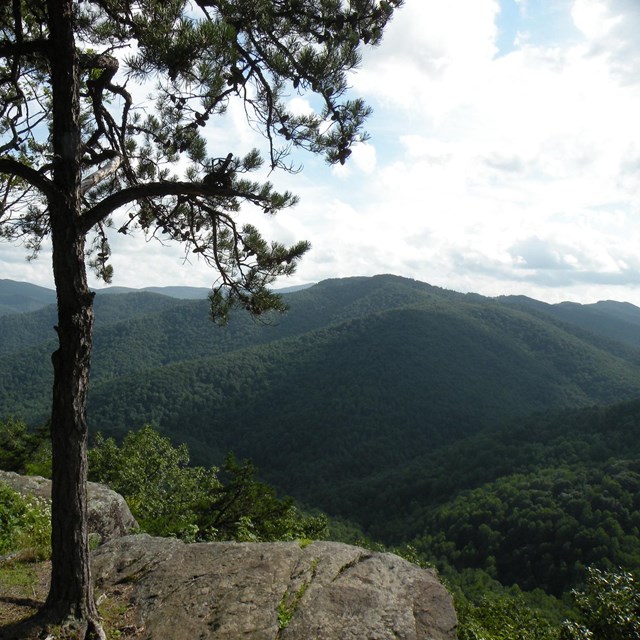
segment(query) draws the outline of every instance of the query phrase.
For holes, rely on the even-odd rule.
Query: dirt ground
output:
[[[36,614],[45,601],[49,587],[51,564],[47,562],[24,563],[20,562],[0,565],[0,640],[74,640],[78,636],[73,632],[56,627],[45,626],[37,619]],[[109,592],[96,594],[105,631],[109,640],[135,640],[141,637],[142,630],[133,623],[134,609],[129,597],[130,588],[125,585],[112,588]]]

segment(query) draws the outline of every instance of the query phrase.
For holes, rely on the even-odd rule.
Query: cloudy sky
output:
[[[485,295],[524,294],[548,302],[617,299],[640,305],[640,39],[640,2],[636,0],[407,0],[389,28],[380,48],[366,52],[362,67],[352,78],[353,92],[364,97],[375,111],[367,127],[372,140],[355,150],[346,167],[330,167],[310,155],[298,157],[305,169],[298,175],[274,174],[271,179],[280,189],[289,188],[301,196],[301,204],[271,220],[257,220],[266,235],[288,243],[307,238],[313,244],[295,276],[280,284],[286,286],[336,277],[393,273],[459,291],[474,291]],[[209,287],[216,275],[197,261],[185,264],[181,249],[119,236],[113,240],[115,284],[135,287],[178,284]],[[22,250],[0,244],[0,277],[51,285],[49,256],[26,265]],[[253,133],[243,128],[241,115],[232,115],[223,128],[209,133],[212,145],[240,154],[256,144]],[[309,107],[303,98],[292,96],[300,110]]]

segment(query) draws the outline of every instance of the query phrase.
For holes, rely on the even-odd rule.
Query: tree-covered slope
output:
[[[56,346],[55,326],[56,322],[56,305],[48,305],[32,312],[0,316],[0,416],[17,415],[33,423],[42,422],[48,414],[53,376],[50,357]],[[148,327],[156,316],[187,303],[164,296],[147,293],[136,293],[127,295],[111,295],[97,296],[95,304],[96,314],[95,334],[98,345],[94,352],[105,342],[104,357],[94,356],[94,378],[110,375],[115,367],[116,375],[131,369],[159,366],[163,359],[150,357],[156,350],[154,345],[159,339],[159,335]]]
[[[327,281],[287,296],[291,311],[262,325],[239,313],[222,330],[208,320],[206,301],[177,300],[148,293],[96,296],[96,350],[93,362],[90,420],[94,428],[125,431],[149,421],[200,443],[203,450],[221,455],[228,450],[255,457],[263,470],[269,469],[273,480],[288,485],[292,465],[305,468],[306,479],[297,479],[311,495],[318,490],[312,472],[318,447],[326,449],[321,473],[347,478],[365,476],[377,468],[406,461],[461,434],[471,433],[502,416],[522,415],[551,407],[574,407],[633,398],[640,387],[640,352],[548,317],[479,296],[458,294],[404,278],[380,276]],[[51,308],[1,320],[0,361],[0,413],[38,421],[47,416],[50,381],[50,352],[54,347]]]
[[[586,565],[607,569],[619,567],[636,572],[640,570],[640,401],[630,403],[534,416],[484,431],[428,459],[423,457],[422,474],[417,467],[403,472],[414,473],[412,499],[404,498],[413,507],[393,524],[394,534],[406,540],[413,530],[419,532],[415,542],[417,549],[445,569],[480,568],[504,584],[517,584],[526,589],[541,588],[558,596],[583,580]],[[454,465],[461,473],[452,474]]]
[[[56,308],[53,303],[32,312],[8,315],[0,317],[0,355],[18,353],[24,348],[38,347],[49,350],[55,343]],[[137,292],[125,295],[98,295],[94,304],[96,316],[95,332],[99,335],[121,322],[129,322],[142,318],[147,318],[188,302],[156,294]]]
[[[592,304],[582,304],[567,302],[552,305],[544,303],[522,296],[507,296],[499,298],[502,303],[541,313],[566,323],[577,326],[591,333],[638,348],[640,347],[640,308],[629,303],[613,301],[602,301]]]
[[[258,322],[241,313],[234,314],[226,327],[220,328],[209,321],[208,300],[180,300],[147,292],[124,294],[97,294],[95,302],[96,323],[92,373],[93,382],[160,367],[170,363],[218,355],[324,327],[342,318],[359,317],[375,310],[412,303],[433,291],[443,291],[422,283],[389,276],[327,281],[307,290],[298,291],[286,296],[292,307],[286,315],[273,314]],[[42,420],[48,410],[52,375],[50,361],[51,352],[55,349],[55,308],[50,306],[31,313],[0,317],[0,415],[15,413],[32,422]],[[29,395],[23,393],[25,381],[28,377]]]
[[[367,483],[381,471],[406,467],[416,458],[507,417],[523,416],[552,407],[578,407],[636,397],[640,382],[637,353],[629,349],[627,358],[615,355],[554,324],[522,312],[487,303],[436,297],[413,304],[368,314],[264,344],[97,381],[90,394],[90,413],[93,427],[111,432],[152,421],[181,441],[186,440],[205,462],[219,461],[228,450],[253,458],[265,478],[301,499],[339,515],[352,516],[359,506],[348,488],[351,483]],[[377,518],[384,507],[378,502],[377,510],[367,509],[370,518]]]
[[[562,318],[546,309],[557,305],[463,295],[402,278],[381,276],[327,281],[287,295],[290,311],[260,324],[239,313],[222,329],[208,321],[207,300],[178,300],[149,293],[96,296],[96,342],[89,407],[90,428],[118,436],[152,422],[177,443],[187,442],[197,464],[220,464],[229,450],[255,461],[262,478],[305,503],[359,524],[372,538],[395,544],[413,539],[415,548],[446,570],[473,567],[501,580],[560,593],[574,583],[587,562],[632,565],[639,558],[637,509],[640,403],[593,408],[639,397],[640,352],[609,332],[620,320],[633,324],[636,307],[607,303],[598,307],[601,328],[587,326],[594,309],[574,307]],[[23,416],[35,423],[45,419],[48,409],[53,316],[51,308],[0,319],[0,414]]]

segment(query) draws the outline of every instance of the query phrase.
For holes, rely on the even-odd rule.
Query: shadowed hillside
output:
[[[308,503],[345,516],[352,507],[348,487],[399,466],[404,467],[431,452],[504,419],[550,409],[606,404],[636,397],[640,384],[640,350],[585,330],[583,322],[561,322],[554,314],[541,313],[542,303],[523,304],[456,293],[411,280],[390,276],[330,280],[286,296],[291,311],[260,323],[238,313],[224,329],[209,322],[206,300],[180,300],[145,292],[97,296],[95,345],[88,415],[92,429],[117,434],[150,422],[190,446],[198,463],[218,463],[229,450],[254,460],[265,479]],[[33,313],[1,318],[0,415],[16,414],[34,423],[46,420],[51,379],[50,352],[54,348],[51,307]],[[610,322],[620,321],[616,306]]]

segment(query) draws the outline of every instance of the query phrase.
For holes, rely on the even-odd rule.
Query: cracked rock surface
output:
[[[392,554],[376,553],[341,543],[317,542],[304,546],[296,542],[266,543],[209,543],[187,544],[177,540],[137,535],[116,539],[100,547],[93,555],[93,572],[97,591],[128,583],[142,639],[150,639],[283,640],[455,640],[456,618],[451,597],[431,571],[420,568]]]

